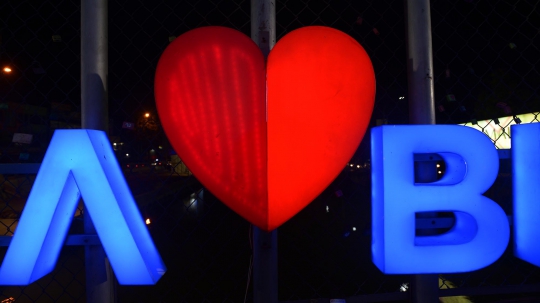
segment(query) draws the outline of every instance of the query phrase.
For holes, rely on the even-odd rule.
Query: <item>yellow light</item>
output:
[[[145,116],[147,118],[151,115],[149,113],[145,113],[144,117]]]
[[[4,67],[3,70],[5,73],[11,73],[12,71],[13,70],[9,67]]]
[[[148,225],[151,223],[151,222],[149,218],[147,218],[145,222],[147,226]]]
[[[438,168],[442,165],[439,164],[437,164],[436,167]]]

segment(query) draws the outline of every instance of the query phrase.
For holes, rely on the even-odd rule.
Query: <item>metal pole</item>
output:
[[[276,42],[276,30],[275,7],[275,0],[251,0],[251,38],[259,47],[266,58]]]
[[[253,281],[254,303],[278,303],[278,289],[277,268],[278,264],[277,259],[277,230],[267,232],[253,226]]]
[[[429,0],[406,0],[407,44],[408,62],[407,60],[408,78],[409,114],[411,124],[435,124],[434,97],[433,64],[431,30],[430,11],[430,5]]]
[[[81,0],[81,127],[87,129],[108,130],[108,98],[107,94],[108,64],[108,0]],[[110,302],[116,302],[115,281],[113,273],[102,246],[98,245],[85,245],[86,295],[87,303]],[[97,234],[88,213],[84,215],[84,229],[86,234]]]
[[[253,231],[253,277],[254,303],[278,303],[278,298],[277,258],[277,230],[270,232],[266,232],[254,226]],[[276,41],[275,22],[275,0],[251,0],[251,37],[259,47],[266,58]]]
[[[95,129],[108,131],[108,91],[107,93],[108,68],[108,0],[81,0],[81,100],[82,128]]]
[[[405,14],[407,26],[407,59],[409,112],[410,124],[435,124],[434,97],[433,66],[430,9],[430,5],[429,0],[407,0],[405,3]],[[412,275],[411,290],[412,301],[416,303],[427,303],[438,302],[438,291],[439,287],[438,280],[438,275],[429,274],[431,275]],[[422,182],[430,182],[433,177],[429,172],[429,163],[418,163],[418,173]],[[436,216],[436,213],[423,214],[429,216]]]

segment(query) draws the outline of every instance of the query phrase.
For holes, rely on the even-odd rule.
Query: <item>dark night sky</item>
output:
[[[506,115],[494,105],[503,101],[511,106],[514,114],[540,110],[538,91],[540,84],[540,72],[538,68],[540,37],[540,9],[535,1],[450,1],[436,0],[431,2],[436,106],[443,105],[444,111],[437,111],[437,123],[462,123],[474,118],[483,119]],[[220,25],[235,28],[249,35],[249,1],[184,1],[150,0],[130,1],[125,0],[109,2],[109,91],[110,113],[115,128],[124,120],[132,120],[142,112],[154,110],[153,83],[155,68],[160,55],[167,45],[169,36],[177,36],[193,28],[208,25]],[[0,2],[0,64],[14,64],[14,74],[0,78],[0,100],[47,106],[51,102],[67,102],[76,106],[80,103],[80,8],[79,1],[71,0],[41,2],[8,0]],[[409,121],[406,100],[399,100],[399,96],[407,96],[404,10],[402,1],[309,1],[307,6],[301,1],[277,1],[277,39],[292,30],[307,25],[327,25],[346,32],[362,44],[372,59],[377,79],[377,95],[373,119],[387,119],[388,123],[401,124]],[[52,35],[61,35],[62,42],[53,42]],[[42,67],[45,73],[37,74],[33,71],[37,67]],[[447,95],[453,95],[456,102],[447,102]]]
[[[538,71],[536,67],[538,54],[540,19],[538,5],[533,1],[432,1],[433,44],[437,103],[448,93],[453,93],[460,103],[474,103],[474,92],[485,85],[485,77],[494,70],[500,69],[524,80],[531,88],[538,87]],[[109,6],[110,76],[109,83],[112,114],[122,115],[114,108],[117,103],[128,108],[135,104],[153,106],[152,82],[155,66],[160,54],[167,45],[169,36],[178,35],[192,28],[207,25],[221,25],[233,27],[249,35],[249,1],[111,1]],[[5,100],[39,103],[43,100],[79,100],[79,20],[79,1],[49,1],[37,4],[30,1],[9,1],[0,3],[2,30],[0,63],[12,62],[24,79],[12,79],[0,81],[0,96]],[[403,8],[401,1],[359,1],[309,2],[307,7],[297,0],[277,4],[277,31],[278,37],[295,28],[314,24],[331,26],[346,32],[359,41],[371,56],[377,73],[379,105],[374,115],[394,119],[394,107],[402,108],[394,99],[406,93],[405,50]],[[46,70],[46,75],[35,75],[31,69],[39,64]],[[62,42],[54,43],[50,37],[55,34],[62,35]],[[358,17],[362,17],[362,25],[356,22]],[[447,68],[450,72],[450,78],[445,78]],[[373,28],[377,28],[378,34],[374,34]],[[510,43],[517,45],[513,50]],[[129,108],[123,112],[132,113]]]
[[[460,1],[432,0],[431,6],[435,95],[437,123],[462,123],[477,119],[490,119],[509,115],[499,104],[504,102],[511,110],[511,115],[540,111],[540,55],[540,4],[533,0]],[[122,134],[122,121],[136,122],[143,112],[155,112],[153,89],[154,74],[159,57],[168,44],[170,36],[178,36],[193,28],[210,25],[219,25],[238,29],[246,35],[250,34],[250,1],[228,1],[117,0],[109,2],[109,111],[112,136]],[[0,65],[11,64],[14,68],[14,73],[0,76],[0,102],[12,102],[50,107],[52,103],[68,104],[77,112],[80,106],[80,2],[76,0],[61,0],[38,2],[27,0],[8,0],[0,2]],[[371,125],[382,119],[391,124],[408,124],[408,111],[407,98],[400,100],[401,95],[407,97],[407,80],[404,1],[276,1],[276,26],[278,39],[291,30],[308,25],[326,25],[344,31],[363,45],[372,60],[376,74],[377,87],[376,100]],[[361,162],[369,158],[368,132],[353,160]],[[54,43],[52,35],[60,35],[62,40]]]

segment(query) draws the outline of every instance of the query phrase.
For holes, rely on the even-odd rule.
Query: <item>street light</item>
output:
[[[145,113],[144,117],[145,116],[147,118],[151,115],[149,113]]]
[[[3,72],[7,74],[11,73],[12,71],[12,69],[8,66],[7,66],[3,68]]]

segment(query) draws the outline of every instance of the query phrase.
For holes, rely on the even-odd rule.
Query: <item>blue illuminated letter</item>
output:
[[[481,195],[494,183],[498,170],[498,156],[493,144],[488,137],[476,130],[462,126],[437,125],[427,126],[383,126],[372,129],[372,218],[373,222],[372,255],[374,263],[382,272],[390,274],[410,274],[462,272],[475,270],[491,264],[499,258],[506,248],[509,240],[509,227],[508,220],[504,212],[496,203]],[[454,212],[456,219],[454,226],[445,234],[434,236],[415,236],[415,214],[419,212]],[[415,183],[414,174],[414,154],[425,154],[434,153],[440,155],[445,161],[446,171],[441,180],[431,183]]]
[[[146,285],[155,284],[165,271],[165,267],[140,214],[105,133],[99,130],[59,130],[55,132],[38,173],[14,235],[0,269],[0,285],[26,285],[42,277],[52,271],[56,263],[81,195],[112,267],[120,284]]]
[[[540,215],[540,205],[539,201],[540,195],[540,123],[532,124],[512,125],[512,151],[514,214],[514,254],[519,258],[540,267],[540,226],[538,223]]]

